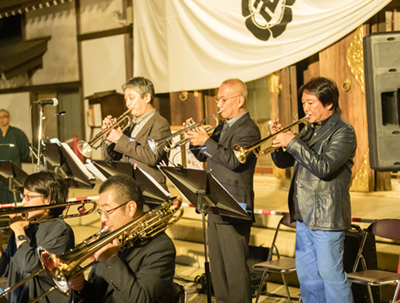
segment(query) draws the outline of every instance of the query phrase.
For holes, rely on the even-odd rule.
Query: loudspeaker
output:
[[[371,168],[378,171],[396,171],[400,170],[400,50],[400,32],[386,32],[384,33],[374,33],[364,37],[363,42],[365,81],[369,143],[370,163]]]

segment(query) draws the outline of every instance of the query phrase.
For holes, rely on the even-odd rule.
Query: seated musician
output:
[[[7,276],[7,286],[11,286],[18,282],[30,274],[35,272],[42,267],[40,260],[37,253],[37,247],[41,246],[49,252],[57,254],[61,254],[74,247],[74,235],[72,229],[62,218],[58,218],[62,213],[64,208],[51,208],[53,209],[37,210],[31,211],[27,213],[28,220],[23,219],[21,214],[13,216],[10,220],[10,227],[13,232],[9,240],[6,250],[0,249],[0,274]],[[24,182],[24,189],[21,196],[24,207],[29,207],[54,204],[66,203],[68,196],[69,189],[65,181],[61,177],[50,171],[43,171],[28,176]],[[28,281],[7,296],[9,301],[13,303],[26,302],[31,301],[46,291],[55,284],[52,280],[44,271]],[[53,302],[58,303],[67,302],[70,300],[60,292],[54,291],[47,296],[47,302]],[[38,224],[33,223],[39,220],[48,220]],[[0,232],[0,247],[2,243],[2,235]]]
[[[115,240],[97,251],[94,256],[98,262],[91,271],[87,282],[82,274],[69,280],[69,286],[75,290],[75,302],[128,302],[132,303],[137,302],[159,303],[166,302],[177,302],[178,294],[174,287],[173,280],[175,265],[175,248],[173,243],[166,233],[162,232],[154,237],[144,241],[136,241],[133,246],[120,251],[118,241]],[[99,192],[99,206],[98,213],[101,217],[101,221],[109,228],[110,232],[117,230],[143,214],[143,198],[140,187],[133,178],[127,175],[114,175],[106,180],[101,186]]]

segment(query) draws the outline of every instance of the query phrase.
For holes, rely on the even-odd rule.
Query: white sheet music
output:
[[[64,149],[71,157],[81,170],[88,178],[90,180],[96,179],[95,178],[89,171],[78,157],[72,150],[68,144],[66,143],[61,143],[61,145]]]
[[[139,167],[135,168],[138,169],[151,181],[152,181],[153,184],[165,195],[169,197],[170,197],[170,193],[163,188],[153,177]]]
[[[93,163],[89,160],[87,160],[87,164],[85,164],[85,167],[99,179],[103,182],[107,179]]]

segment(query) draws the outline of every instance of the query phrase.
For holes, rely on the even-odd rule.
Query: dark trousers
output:
[[[217,303],[251,303],[252,298],[250,272],[247,263],[249,252],[248,246],[251,226],[250,223],[229,224],[225,223],[217,223],[213,221],[213,216],[209,216],[208,223],[208,242],[211,270],[211,274],[214,291]]]

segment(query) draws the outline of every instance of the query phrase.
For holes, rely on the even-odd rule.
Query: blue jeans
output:
[[[296,234],[296,266],[300,287],[301,296],[304,303],[353,303],[353,298],[350,284],[345,273],[343,265],[344,239],[345,236],[344,231],[324,231],[310,230],[301,222],[297,221]]]

